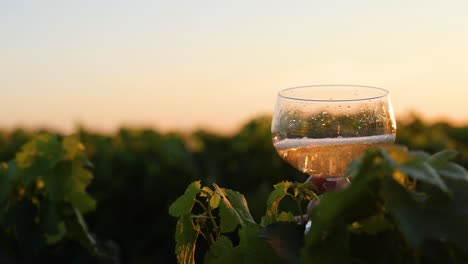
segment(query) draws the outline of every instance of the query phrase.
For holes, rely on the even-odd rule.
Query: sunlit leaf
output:
[[[178,198],[175,202],[172,203],[169,209],[169,214],[175,217],[179,217],[183,215],[189,215],[195,202],[196,196],[200,193],[201,187],[200,181],[195,181],[190,184],[187,188],[184,194]]]
[[[296,222],[296,220],[294,216],[291,212],[282,212],[275,216],[275,222]]]
[[[221,197],[220,207],[221,227],[221,233],[230,232],[235,230],[238,225],[244,225],[248,223],[255,223],[251,215],[246,201],[243,195],[237,192],[230,190],[226,189],[222,189],[214,183],[215,190]]]
[[[279,205],[282,199],[288,194],[288,189],[292,186],[292,182],[284,181],[274,185],[274,189],[270,194],[267,200],[267,209],[266,214],[262,219],[262,225],[265,226],[272,223],[276,221],[276,216],[279,212]]]
[[[275,184],[274,187],[275,190],[280,190],[284,192],[288,192],[287,191],[293,184],[292,182],[286,181],[282,181],[282,182]]]
[[[297,187],[293,189],[293,196],[296,197],[297,197],[299,193],[299,189]]]
[[[21,176],[23,184],[27,185],[37,177],[40,176],[44,176],[49,173],[63,157],[64,151],[61,144],[56,136],[46,134],[42,134],[35,137],[36,138],[22,146],[21,151],[16,154],[16,165],[22,172]]]
[[[9,201],[5,218],[5,226],[10,230],[15,230],[12,234],[18,242],[21,249],[25,254],[39,254],[40,250],[48,244],[59,243],[64,240],[74,240],[78,242],[92,254],[96,254],[96,245],[94,237],[89,233],[81,213],[93,210],[95,206],[95,200],[85,192],[93,177],[83,166],[88,161],[82,152],[82,145],[78,140],[71,137],[61,141],[57,135],[39,134],[22,146],[20,151],[16,153],[15,158],[8,163],[6,177],[4,172],[5,166],[1,165],[0,172],[0,189],[9,186],[9,191],[0,190],[0,196],[10,194],[14,197]],[[2,235],[4,230],[0,230]]]
[[[201,188],[200,197],[208,197],[212,195],[213,193],[213,192],[209,187],[205,186],[204,186]]]
[[[83,144],[82,144],[77,136],[69,136],[64,138],[62,143],[65,154],[63,158],[66,160],[72,160],[76,158],[80,153],[81,155],[85,148]]]
[[[212,209],[214,209],[218,207],[221,200],[221,198],[219,194],[217,193],[213,193],[209,201],[209,204]]]
[[[242,223],[255,223],[255,222],[249,210],[247,202],[245,198],[241,193],[228,189],[226,189],[227,197],[230,201],[233,207],[242,220]]]
[[[196,241],[198,237],[199,233],[194,229],[193,224],[189,216],[185,215],[182,215],[177,222],[175,236],[176,244],[175,253],[179,264],[194,264],[195,262],[194,255],[195,257],[195,251]]]
[[[393,179],[401,185],[406,187],[407,177],[404,173],[402,173],[400,169],[396,169],[392,174]]]
[[[89,184],[90,184],[93,178],[92,174],[89,170],[85,169],[81,160],[74,160],[72,164],[72,169],[71,173],[72,173],[70,181],[70,191],[73,192],[84,192]]]
[[[396,164],[402,164],[408,162],[412,158],[408,155],[408,151],[406,147],[399,145],[391,145],[393,146],[389,146],[385,147],[384,151],[381,152],[385,160],[391,164],[392,166],[396,166]]]

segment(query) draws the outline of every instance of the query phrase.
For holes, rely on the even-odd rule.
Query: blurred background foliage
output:
[[[209,185],[214,182],[221,186],[239,191],[245,195],[253,216],[259,221],[260,216],[264,214],[266,199],[272,189],[272,185],[283,180],[304,181],[307,177],[294,169],[281,160],[272,146],[270,130],[271,116],[261,116],[248,122],[237,132],[231,135],[223,135],[213,132],[201,130],[189,134],[175,133],[161,133],[152,129],[139,129],[123,128],[113,134],[102,134],[78,128],[77,133],[86,147],[86,154],[94,165],[93,172],[95,178],[87,191],[98,201],[96,210],[86,215],[85,219],[89,226],[90,231],[100,239],[112,241],[118,246],[122,263],[172,263],[176,261],[174,253],[174,241],[175,219],[168,215],[169,205],[182,194],[189,183],[195,180],[201,180],[203,185]],[[397,143],[405,145],[410,149],[424,150],[432,153],[448,148],[460,151],[456,162],[468,169],[468,124],[456,126],[446,122],[426,123],[416,114],[404,121],[398,122]],[[12,159],[21,146],[37,132],[20,129],[9,131],[0,131],[0,162]]]

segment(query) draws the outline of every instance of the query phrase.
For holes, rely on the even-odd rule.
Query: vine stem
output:
[[[220,237],[219,236],[219,227],[216,222],[215,219],[212,214],[211,209],[206,207],[202,202],[197,199],[195,199],[195,202],[201,206],[204,211],[208,214],[208,218],[209,218],[213,226],[216,231],[216,238]]]
[[[300,219],[301,223],[302,223],[306,222],[304,220],[304,216],[301,204],[303,199],[301,198],[295,199],[297,198],[293,195],[289,193],[285,193],[287,194],[285,195],[290,197],[295,201],[299,211]]]

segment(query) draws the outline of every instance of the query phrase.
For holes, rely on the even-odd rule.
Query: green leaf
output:
[[[421,207],[417,203],[405,189],[393,180],[388,179],[384,181],[384,196],[387,202],[386,204],[398,221],[399,226],[408,242],[415,247],[419,247],[422,243],[424,239],[425,229],[424,223],[425,221]]]
[[[298,188],[300,197],[310,201],[310,200],[314,199],[318,199],[318,194],[317,196],[318,189],[316,185],[314,183],[310,182],[307,182],[303,183],[297,183]]]
[[[63,159],[68,160],[73,160],[83,154],[85,148],[83,144],[82,144],[77,136],[69,136],[64,138],[62,142],[63,148],[65,152]]]
[[[296,222],[296,220],[294,216],[291,212],[281,212],[280,214],[276,215],[275,222]]]
[[[255,222],[249,210],[247,202],[244,196],[240,193],[239,192],[228,189],[226,189],[227,197],[230,201],[237,214],[239,215],[242,221],[242,223],[255,223]]]
[[[408,152],[407,147],[399,145],[392,145],[386,147],[380,151],[380,153],[384,159],[391,168],[396,168],[399,164],[403,164],[411,160],[411,158],[408,154]]]
[[[255,223],[251,215],[246,201],[243,195],[237,192],[230,190],[225,190],[221,188],[214,183],[215,192],[219,194],[221,198],[220,209],[220,215],[221,219],[220,223],[221,231],[222,233],[234,231],[238,225],[244,225],[248,223]]]
[[[275,190],[278,190],[282,192],[287,192],[287,191],[293,184],[292,182],[286,181],[282,181],[282,182],[275,184],[274,187]]]
[[[47,244],[53,244],[57,243],[65,237],[66,233],[66,229],[65,224],[62,220],[58,213],[55,205],[48,200],[43,200],[40,204],[39,224],[43,230]]]
[[[277,216],[279,215],[266,215],[261,218],[261,223],[259,224],[264,227],[277,221],[278,217]]]
[[[260,232],[262,231],[262,227],[257,224],[248,223],[239,229],[239,236],[240,240],[238,246],[242,257],[242,261],[236,263],[273,263],[271,264],[279,263],[283,263],[279,257],[275,253],[275,252],[264,239],[260,237]]]
[[[61,144],[56,136],[46,134],[42,134],[37,136],[32,140],[22,146],[21,151],[16,154],[15,160],[18,168],[23,173],[21,173],[23,185],[27,185],[37,177],[39,176],[43,176],[49,172],[62,158],[64,151]]]
[[[44,175],[43,178],[45,185],[45,187],[49,194],[52,201],[56,202],[64,200],[73,201],[76,199],[69,196],[76,195],[76,193],[84,193],[86,188],[90,183],[93,177],[91,173],[83,167],[83,162],[78,160],[69,161],[67,160],[58,162],[51,172]]]
[[[274,185],[274,189],[270,194],[267,201],[267,209],[266,214],[262,219],[262,226],[265,226],[272,223],[276,221],[276,215],[278,215],[279,211],[279,205],[282,199],[287,195],[288,195],[288,190],[292,185],[292,183],[287,181],[282,182]]]
[[[181,215],[177,223],[175,235],[176,244],[175,253],[179,264],[194,264],[195,262],[194,255],[195,257],[195,251],[196,241],[198,237],[199,233],[195,229],[192,222],[190,217],[187,215]]]
[[[96,200],[95,200],[88,194],[84,192],[74,192],[69,195],[68,196],[68,201],[83,214],[92,211],[94,211],[96,207]]]
[[[461,193],[457,190],[452,197],[448,197],[438,189],[427,189],[431,198],[423,203],[414,200],[409,192],[391,179],[386,179],[384,182],[383,194],[389,211],[395,216],[399,227],[405,238],[413,248],[417,249],[422,247],[425,242],[432,240],[445,240],[455,244],[468,253],[468,238],[466,235],[468,232],[468,227],[466,224],[468,220],[468,214],[453,206],[455,201],[462,199],[467,200],[466,194],[466,190]]]
[[[450,194],[450,191],[436,170],[430,165],[437,164],[445,164],[447,159],[451,158],[454,154],[452,151],[443,151],[433,156],[421,151],[416,151],[408,152],[405,148],[397,147],[393,147],[389,148],[386,148],[386,151],[382,151],[382,154],[385,159],[392,168],[397,168],[405,174],[419,181],[426,182],[436,186],[446,193]]]
[[[412,151],[408,152],[408,156],[412,159],[413,163],[414,161],[419,162],[426,162],[431,156],[431,155],[423,151],[421,151],[415,150],[417,151]]]
[[[261,222],[261,226],[265,227],[276,222],[296,222],[296,219],[294,215],[290,212],[285,212],[283,211],[276,215],[267,216],[269,215],[267,215],[262,217]]]
[[[444,182],[435,169],[431,167],[428,163],[424,162],[410,162],[400,166],[400,170],[404,173],[408,175],[417,180],[429,183],[434,185],[438,187],[446,193],[451,193]]]
[[[222,199],[220,205],[220,213],[219,211],[220,219],[220,224],[221,232],[224,233],[234,231],[237,227],[239,225],[243,222],[242,221],[240,217],[232,206],[228,199],[226,197],[222,197]]]
[[[274,215],[278,214],[279,205],[281,200],[287,195],[287,188],[276,188],[276,186],[275,185],[275,190],[271,192],[268,198],[267,203],[267,215]]]
[[[10,179],[8,177],[8,164],[6,163],[0,163],[0,205],[7,199],[10,191],[11,185]]]
[[[378,191],[375,185],[383,175],[382,166],[378,167],[381,164],[375,164],[375,158],[380,156],[378,152],[374,151],[365,154],[358,169],[358,173],[346,188],[338,192],[329,192],[324,194],[312,213],[312,218],[314,223],[308,236],[313,240],[319,240],[324,231],[339,219],[345,221],[352,219],[356,216],[367,212],[375,207],[375,197]]]
[[[460,181],[455,179],[447,178],[446,182],[451,191],[454,193],[453,197],[446,197],[440,198],[433,194],[430,196],[430,200],[427,202],[428,204],[432,203],[436,203],[439,207],[443,207],[447,205],[442,202],[449,203],[451,205],[447,210],[452,210],[460,214],[460,217],[468,217],[468,205],[467,207],[468,201],[468,182],[464,181]],[[446,201],[446,199],[450,199],[449,202]],[[441,203],[440,206],[437,202]]]
[[[59,242],[65,237],[66,233],[66,229],[65,224],[64,222],[60,222],[58,225],[58,232],[54,234],[50,235],[49,234],[45,234],[47,244],[50,245],[55,244]]]
[[[201,189],[200,196],[203,197],[211,197],[213,193],[213,192],[209,187],[205,186],[204,185]]]
[[[22,146],[21,150],[16,154],[15,159],[9,162],[6,174],[6,180],[10,185],[9,190],[13,189],[12,183],[14,183],[15,192],[9,191],[17,195],[9,205],[9,210],[5,216],[5,224],[16,238],[24,249],[30,249],[35,252],[47,244],[56,243],[66,238],[75,240],[96,255],[96,243],[88,230],[80,212],[86,212],[96,207],[94,201],[85,191],[92,178],[92,174],[84,168],[83,164],[87,161],[77,139],[70,137],[61,142],[56,135],[41,134]],[[4,184],[5,166],[0,167],[0,190],[9,184]],[[0,196],[7,192],[0,191]],[[19,194],[16,190],[22,190]]]
[[[456,157],[458,153],[456,150],[448,149],[441,151],[436,153],[428,158],[427,162],[433,166],[435,166],[445,164],[450,160]]]
[[[87,187],[91,182],[93,178],[93,176],[91,172],[84,168],[84,165],[82,160],[74,160],[72,163],[72,169],[71,173],[72,173],[70,181],[70,192],[85,192],[85,191]]]
[[[448,161],[454,158],[458,152],[454,150],[445,150],[435,154],[428,159],[428,163],[442,176],[455,179],[461,180],[468,181],[468,174],[467,170],[463,167],[454,163]]]
[[[463,167],[457,164],[453,163],[449,162],[451,163],[448,163],[444,166],[435,167],[435,168],[439,174],[446,177],[455,179],[460,180],[468,181],[468,174],[467,170]]]
[[[243,262],[240,257],[240,253],[238,248],[234,248],[232,242],[228,237],[224,236],[220,236],[216,241],[209,249],[205,256],[204,261],[205,264],[214,264],[218,263],[223,264],[228,264],[230,263],[235,264]]]
[[[374,214],[378,208],[378,204],[376,198],[380,187],[378,183],[384,177],[385,173],[383,169],[388,165],[382,162],[381,150],[373,150],[365,153],[356,168],[355,176],[349,185],[341,191],[325,193],[322,197],[319,204],[315,207],[311,214],[312,224],[308,234],[305,236],[305,245],[302,250],[302,263],[350,263],[349,243],[350,233],[348,229],[348,225],[360,218],[365,218]]]
[[[200,193],[201,187],[200,181],[195,181],[190,184],[187,188],[184,194],[178,198],[175,202],[172,203],[169,209],[169,213],[170,215],[175,217],[179,217],[183,215],[189,215],[195,202],[196,196]]]
[[[367,234],[374,235],[393,229],[393,225],[392,224],[389,220],[385,218],[384,214],[380,213],[375,215],[374,215],[367,218],[359,222],[359,228],[356,230],[352,230],[355,231],[362,232]]]
[[[57,202],[65,200],[66,195],[70,192],[70,185],[69,183],[72,176],[72,161],[62,161],[57,164],[51,173],[46,173],[48,174],[43,175],[44,186],[48,193],[51,200]]]
[[[221,200],[221,198],[219,194],[217,193],[213,193],[209,201],[209,204],[212,209],[218,208],[219,204]]]

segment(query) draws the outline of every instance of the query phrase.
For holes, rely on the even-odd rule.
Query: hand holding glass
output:
[[[334,189],[347,182],[346,173],[347,168],[351,161],[359,156],[369,148],[393,144],[395,140],[396,126],[388,91],[380,88],[348,85],[317,85],[291,88],[280,91],[278,95],[272,122],[272,137],[274,146],[280,156],[291,165],[297,169],[310,175],[309,180],[315,183],[321,191]]]

